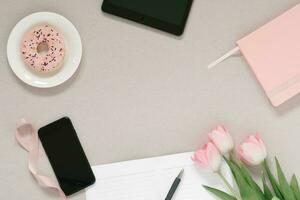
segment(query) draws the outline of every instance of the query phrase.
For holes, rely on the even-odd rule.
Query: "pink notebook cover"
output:
[[[250,34],[236,42],[242,53],[251,67],[270,100],[274,106],[277,106],[294,96],[300,92],[300,4],[299,4]]]

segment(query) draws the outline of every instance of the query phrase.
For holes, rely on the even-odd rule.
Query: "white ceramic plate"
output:
[[[74,74],[80,63],[81,58],[82,54],[82,45],[80,36],[74,25],[70,21],[64,17],[55,13],[47,12],[38,12],[30,15],[26,17],[19,21],[13,29],[8,39],[7,48],[7,55],[8,61],[12,69],[16,76],[24,82],[32,86],[42,88],[47,88],[56,86],[63,83],[67,80]],[[22,39],[25,33],[35,26],[41,24],[49,24],[55,27],[58,31],[62,32],[64,36],[66,52],[62,67],[57,73],[48,76],[40,75],[31,71],[25,64],[22,57],[20,48]]]

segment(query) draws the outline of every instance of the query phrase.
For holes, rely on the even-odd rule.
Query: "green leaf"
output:
[[[204,188],[218,197],[223,200],[238,200],[233,196],[232,196],[220,190],[207,186],[203,185]]]
[[[224,158],[229,166],[232,172],[237,184],[239,188],[240,193],[243,200],[265,200],[263,196],[263,198],[258,194],[256,190],[251,187],[243,176],[241,172],[241,170],[237,164],[231,161],[226,158]]]
[[[275,158],[276,162],[277,172],[279,182],[280,190],[285,200],[296,200],[295,196],[294,195],[293,191],[290,187],[283,172],[279,163],[277,159],[278,158]]]
[[[239,167],[242,174],[242,175],[250,186],[252,188],[255,190],[256,190],[257,194],[259,195],[261,199],[264,199],[264,194],[260,187],[258,185],[253,179],[247,167],[241,162],[240,163],[238,159],[237,161],[234,157],[230,157],[230,161],[234,163]]]
[[[277,197],[282,200],[284,199],[281,193],[279,188],[279,184],[277,182],[275,178],[271,172],[271,171],[266,160],[264,160],[263,165],[265,171],[272,186],[274,192]]]
[[[253,179],[249,171],[246,166],[242,163],[240,164],[239,164],[241,172],[243,176],[246,180],[249,185],[254,189],[255,189],[258,195],[260,195],[260,198],[263,199],[264,199],[264,194],[261,189],[258,185]]]
[[[263,185],[264,195],[266,200],[272,200],[273,196],[271,191],[266,183],[265,173],[263,173],[263,175],[262,179]]]
[[[290,186],[297,200],[300,200],[300,191],[297,179],[295,175],[293,175],[291,181]]]

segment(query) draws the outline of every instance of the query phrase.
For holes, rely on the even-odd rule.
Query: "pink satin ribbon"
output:
[[[16,135],[16,139],[17,141],[20,145],[22,147],[29,153],[28,158],[28,167],[30,172],[36,180],[40,186],[54,190],[58,195],[61,200],[65,200],[67,199],[64,193],[56,182],[52,180],[48,177],[40,174],[38,172],[38,168],[39,146],[39,142],[38,135],[36,130],[31,123],[28,123],[25,119],[21,119],[17,126]]]

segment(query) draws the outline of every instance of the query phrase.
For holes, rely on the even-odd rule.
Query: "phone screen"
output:
[[[61,188],[67,196],[72,194],[94,183],[95,182],[95,178],[89,163],[87,159],[78,137],[70,119],[66,117],[64,117],[39,129],[38,134],[49,160],[57,178]]]

